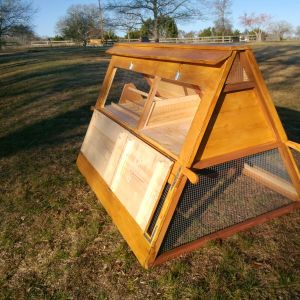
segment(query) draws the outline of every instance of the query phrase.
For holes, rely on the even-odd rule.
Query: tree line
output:
[[[255,35],[257,40],[262,40],[266,34],[272,35],[277,39],[283,39],[284,35],[291,34],[293,30],[292,25],[285,21],[274,21],[270,15],[266,14],[245,13],[239,17],[239,22],[244,29],[243,33],[233,28],[231,15],[233,10],[232,0],[105,0],[91,0],[92,4],[86,5],[79,4],[70,6],[65,15],[58,20],[56,27],[57,35],[54,39],[71,39],[82,42],[85,46],[90,38],[111,39],[117,39],[117,33],[124,32],[127,39],[153,39],[158,42],[162,38],[238,35],[246,33]],[[36,13],[31,0],[0,0],[0,46],[5,42],[5,38],[12,36],[25,35],[29,37],[35,37],[32,27],[32,17]],[[186,32],[179,30],[178,25],[197,20],[203,21],[211,19],[213,25],[198,32],[194,31]],[[300,26],[293,32],[300,37]]]

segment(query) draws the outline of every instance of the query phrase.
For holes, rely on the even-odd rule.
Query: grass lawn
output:
[[[250,299],[300,299],[300,210],[231,237],[221,242],[212,242],[198,250],[150,270],[143,270],[77,169],[75,162],[91,115],[90,106],[94,104],[110,58],[98,49],[49,48],[6,53],[0,53],[0,299]],[[290,139],[300,143],[300,44],[255,45],[254,50],[270,90]]]

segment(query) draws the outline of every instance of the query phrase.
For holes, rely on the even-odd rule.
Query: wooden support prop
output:
[[[182,172],[188,179],[192,184],[197,184],[199,181],[199,177],[196,173],[191,170],[187,168],[183,167]]]
[[[271,173],[256,166],[252,167],[248,164],[244,164],[243,174],[250,177],[255,180],[273,190],[285,196],[294,201],[295,201],[299,200],[297,192],[291,183]]]
[[[300,144],[296,143],[297,142],[287,141],[286,144],[287,146],[299,152],[300,152]]]
[[[149,93],[147,93],[132,87],[128,87],[128,91],[129,90],[143,96],[147,98],[149,95]],[[153,100],[158,101],[160,101],[164,99],[155,96],[154,95]]]

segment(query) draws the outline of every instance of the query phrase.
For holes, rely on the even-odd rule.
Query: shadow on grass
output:
[[[281,89],[287,86],[293,87],[299,83],[300,69],[296,66],[300,66],[300,44],[296,45],[273,45],[260,48],[254,50],[255,56],[259,65],[265,67],[262,71],[265,78],[274,78],[278,77],[276,81],[272,83],[268,83],[269,88],[276,90],[277,89]],[[277,86],[280,85],[280,88]]]
[[[56,145],[67,142],[71,138],[65,135],[65,133],[73,131],[74,129],[83,125],[87,125],[91,116],[90,105],[84,105],[76,109],[65,112],[51,118],[45,119],[25,127],[0,138],[0,157],[4,157],[16,154],[20,151],[29,150],[36,147],[45,146]],[[83,138],[84,132],[76,134]],[[72,139],[75,138],[73,134]]]
[[[286,132],[289,139],[298,143],[300,143],[300,111],[298,111],[283,107],[276,107],[278,113]]]
[[[72,130],[80,126],[88,124],[91,114],[89,109],[89,105],[83,105],[77,109],[65,112],[54,117],[43,120],[25,127],[0,138],[0,158],[18,153],[19,151],[28,150],[34,147],[52,145],[61,143],[65,143],[68,137],[64,137],[64,133]],[[300,142],[300,111],[290,109],[281,107],[276,107],[282,121],[284,127],[290,140],[297,142]],[[81,136],[83,137],[83,132]]]

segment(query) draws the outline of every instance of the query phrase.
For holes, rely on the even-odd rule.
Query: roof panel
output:
[[[228,58],[231,54],[233,50],[244,50],[246,47],[236,46],[218,46],[188,45],[167,44],[163,44],[145,43],[144,44],[138,43],[139,44],[132,43],[130,44],[120,43],[115,45],[106,52],[113,55],[121,56],[141,58],[159,60],[168,61],[172,61],[190,63],[198,64],[215,65],[223,61]]]

